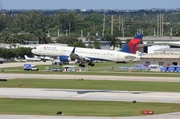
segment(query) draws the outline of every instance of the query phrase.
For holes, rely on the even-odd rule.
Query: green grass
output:
[[[93,89],[102,90],[119,90],[138,91],[150,91],[169,92],[180,92],[180,83],[176,82],[149,82],[131,81],[117,81],[99,80],[86,80],[82,81],[76,80],[67,79],[63,80],[51,79],[17,79],[15,80],[9,80],[6,82],[2,82],[0,83],[0,87],[14,87],[33,88],[50,88],[69,89],[90,89],[95,90]]]
[[[121,63],[107,62],[102,62],[100,63],[95,63],[95,66],[93,67],[88,67],[89,70],[92,71],[112,71],[112,67],[114,67],[114,69],[118,69],[120,67],[130,66],[131,67],[135,66],[135,63],[134,62],[126,63]],[[18,67],[6,68],[0,68],[0,70],[5,69],[3,70],[12,71],[23,71],[23,63],[22,66]],[[55,67],[59,67],[56,65],[37,65],[40,70],[40,71],[44,71],[46,67],[51,67],[49,68]],[[77,64],[74,66],[78,66]],[[63,67],[61,66],[60,66],[61,68]],[[87,64],[86,67],[87,68]]]
[[[0,99],[0,106],[1,104],[0,113],[3,114],[18,114],[39,115],[56,115],[57,111],[62,111],[63,115],[66,116],[117,116],[135,116],[142,115],[144,114],[140,114],[141,110],[153,110],[155,114],[174,112],[180,111],[180,105],[176,104],[155,103],[142,103],[136,102],[138,103],[134,104],[130,102],[125,102],[97,101],[88,101],[78,100],[74,101],[70,100],[60,100],[32,99]]]
[[[5,99],[0,99],[0,108],[0,114],[21,114],[44,115],[56,115],[57,111],[62,111],[63,115],[72,116],[70,115],[77,116],[135,116],[139,116],[141,110],[153,110],[157,114],[165,113],[174,112],[180,111],[180,104],[151,103],[139,103],[133,104],[130,102],[103,101],[88,101],[78,100],[74,101],[70,100],[56,100],[34,99],[11,99],[7,98]],[[86,80],[82,81],[70,79],[66,80],[42,79],[16,79],[14,80],[9,80],[6,82],[0,82],[0,87],[15,87],[20,88],[18,87],[27,88],[52,88],[67,89],[71,89],[108,90],[118,90],[139,91],[148,91],[171,92],[180,92],[180,83],[176,82],[151,82],[129,81],[118,81],[96,80]],[[105,62],[101,63],[96,63],[96,67],[90,67],[88,72],[44,72],[46,65],[38,65],[40,71],[36,72],[30,71],[23,71],[23,67],[7,68],[0,68],[0,71],[3,70],[5,71],[0,73],[26,73],[33,74],[31,73],[42,74],[60,74],[91,75],[105,75],[128,76],[143,76],[166,77],[180,77],[180,73],[172,73],[150,72],[120,72],[116,70],[114,72],[111,68],[118,69],[121,65],[121,67],[130,66],[135,66],[134,63],[121,64],[117,64],[112,62]],[[47,65],[52,68],[54,65]]]
[[[23,66],[19,67],[5,68],[0,68],[0,73],[16,73],[33,74],[66,74],[83,75],[107,75],[124,76],[146,76],[163,77],[180,77],[180,73],[173,72],[175,73],[165,72],[166,73],[159,72],[141,71],[134,71],[130,72],[126,71],[118,71],[119,67],[124,67],[128,66],[132,67],[140,63],[138,62],[121,63],[107,62],[103,62],[99,63],[95,63],[95,67],[89,67],[88,70],[90,71],[86,72],[55,72],[49,71],[51,72],[46,72],[44,71],[46,67],[51,67],[49,68],[56,67],[56,65],[38,65],[38,69],[39,67],[40,71],[25,71],[23,70]],[[114,67],[114,70],[112,70],[112,67]],[[62,67],[61,65],[60,67]]]
[[[180,77],[180,73],[170,73],[168,72],[169,73],[153,72],[129,72],[125,71],[127,72],[123,72],[109,71],[110,72],[104,71],[97,71],[81,72],[54,72],[50,71],[52,72],[38,71],[25,71],[21,70],[23,71],[13,70],[15,71],[5,69],[3,72],[0,69],[0,74],[3,73],[11,74],[13,73],[18,74],[16,73],[21,74],[62,74],[77,75],[97,75],[112,76],[132,76],[147,77]]]
[[[0,106],[4,108],[0,108],[0,114],[13,114],[48,115],[56,115],[57,111],[62,111],[64,116],[109,116],[113,117],[118,116],[138,116],[144,114],[140,114],[140,110],[153,110],[155,114],[174,112],[180,111],[180,105],[176,104],[154,103],[143,103],[137,102],[135,105],[130,102],[126,102],[106,101],[92,101],[74,100],[76,101],[70,100],[57,100],[35,99],[15,99],[5,98],[0,100]],[[93,89],[108,90],[119,90],[152,91],[158,91],[179,92],[180,90],[179,83],[175,82],[176,83],[166,82],[148,82],[126,81],[117,81],[95,80],[86,80],[82,81],[69,79],[69,80],[42,79],[16,79],[14,80],[9,80],[6,82],[1,82],[0,87],[11,87],[34,88],[51,88],[74,89]]]

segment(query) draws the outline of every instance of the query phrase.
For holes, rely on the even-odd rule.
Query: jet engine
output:
[[[61,62],[70,62],[71,60],[72,59],[68,56],[63,56],[63,55],[59,57]]]

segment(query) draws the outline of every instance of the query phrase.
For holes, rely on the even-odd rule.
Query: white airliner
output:
[[[61,62],[66,62],[75,61],[80,64],[78,65],[84,67],[85,67],[85,62],[88,62],[89,67],[90,66],[94,66],[94,65],[93,61],[96,60],[106,61],[121,62],[125,62],[136,59],[136,55],[135,54],[131,54],[135,52],[134,50],[137,50],[142,39],[143,34],[140,35],[138,35],[130,41],[131,42],[127,44],[126,47],[121,50],[122,51],[108,50],[94,49],[86,48],[72,47],[52,45],[44,44],[36,46],[32,51],[33,54],[47,56],[59,56]],[[127,53],[128,52],[130,53]]]
[[[25,59],[28,61],[41,61],[41,58],[37,57],[38,56],[33,57],[29,57],[26,55],[24,55]]]
[[[15,61],[18,62],[27,62],[27,60],[23,59],[19,59],[15,57]]]
[[[53,61],[54,59],[50,57],[45,56],[37,57],[39,56],[29,57],[26,55],[24,55],[26,62],[27,60],[32,61],[41,61],[41,60],[45,62],[48,60]]]

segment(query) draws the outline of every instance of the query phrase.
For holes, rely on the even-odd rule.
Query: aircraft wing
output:
[[[75,62],[79,63],[79,66],[84,66],[82,67],[86,66],[83,64],[86,62],[91,62],[88,64],[93,66],[94,64],[93,65],[91,59],[85,56],[81,56],[75,53],[75,48],[76,48],[75,46],[70,54],[70,57],[71,61],[75,61]]]
[[[74,61],[79,62],[77,63],[84,62],[89,62],[90,60],[91,59],[85,56],[81,56],[74,53],[71,53],[70,56],[71,60]]]

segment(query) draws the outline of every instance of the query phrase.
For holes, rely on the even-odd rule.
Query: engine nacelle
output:
[[[59,57],[61,62],[70,62],[71,60],[72,59],[68,56],[63,56],[63,55]]]

